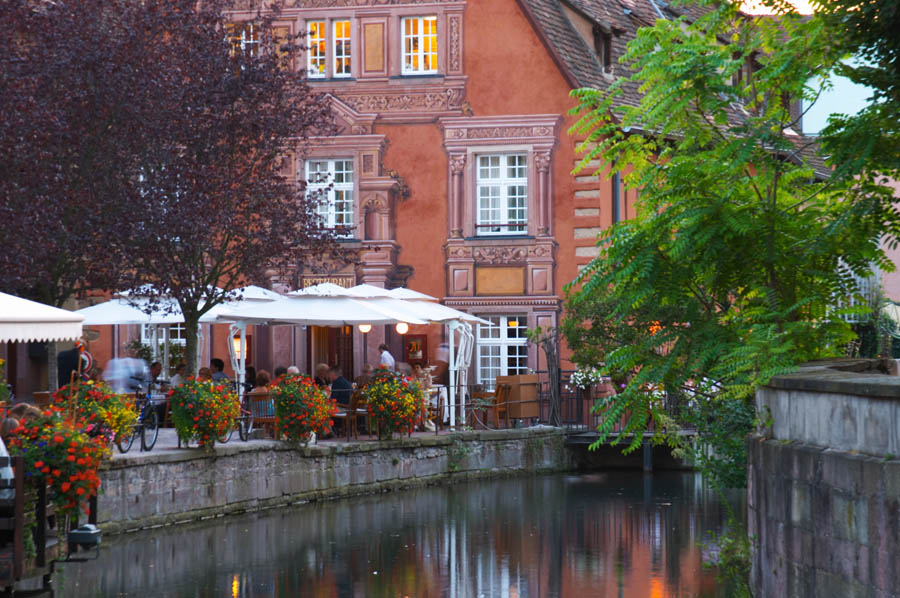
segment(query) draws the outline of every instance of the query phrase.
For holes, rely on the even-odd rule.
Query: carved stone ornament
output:
[[[464,170],[466,162],[466,154],[454,154],[449,158],[449,162],[452,174],[460,174]]]
[[[461,17],[451,17],[449,20],[449,70],[452,72],[457,72],[461,70],[461,34],[460,29]]]
[[[424,112],[435,111],[442,112],[459,110],[465,95],[463,88],[449,88],[442,91],[409,91],[365,93],[342,92],[338,94],[344,102],[359,112],[368,113],[416,112]]]
[[[529,250],[529,255],[533,257],[548,257],[551,253],[551,248],[546,245],[538,245],[536,246],[532,246]]]
[[[453,258],[462,258],[464,259],[472,257],[472,247],[453,247],[448,250],[448,257]]]
[[[473,250],[473,256],[476,263],[489,264],[504,264],[518,262],[523,262],[527,259],[528,250],[524,247],[478,247]]]
[[[545,172],[549,170],[550,165],[551,161],[549,152],[537,152],[534,157],[535,165],[538,171]]]

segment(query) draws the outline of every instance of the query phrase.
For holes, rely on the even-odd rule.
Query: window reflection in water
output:
[[[466,483],[302,506],[108,538],[100,560],[66,568],[58,576],[59,596],[194,596],[207,595],[258,598],[306,596],[442,596],[461,597],[494,596],[508,598],[614,596],[660,598],[694,596],[703,598],[728,595],[715,587],[715,572],[702,568],[700,543],[708,540],[708,530],[720,531],[726,513],[713,494],[702,489],[693,474],[658,474],[652,477],[633,473],[615,472],[580,476],[552,476]]]

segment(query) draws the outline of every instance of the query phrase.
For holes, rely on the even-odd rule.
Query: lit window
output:
[[[349,20],[334,21],[334,77],[351,77],[351,24]]]
[[[258,56],[260,43],[258,33],[258,28],[252,23],[245,22],[241,23],[233,23],[228,25],[229,37],[232,47],[232,53],[240,55],[248,55],[252,57]]]
[[[307,24],[307,54],[308,76],[311,78],[324,78],[326,75],[326,27],[324,21],[309,21]]]
[[[308,194],[319,202],[317,210],[327,227],[337,229],[338,236],[347,237],[352,236],[354,225],[354,202],[353,161],[348,159],[308,160],[306,166],[306,171],[308,185],[307,190]]]
[[[492,154],[478,156],[476,181],[477,205],[477,234],[484,235],[522,234],[526,232],[527,218],[527,167],[525,154]]]
[[[402,19],[403,44],[402,49],[403,57],[402,74],[428,74],[437,72],[437,19],[434,15],[427,17],[410,17]]]
[[[478,324],[477,381],[487,389],[493,390],[497,376],[514,375],[527,373],[528,342],[526,335],[526,315],[482,315],[490,324]]]

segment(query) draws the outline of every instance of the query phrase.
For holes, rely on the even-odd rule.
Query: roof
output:
[[[625,54],[627,43],[636,37],[638,28],[653,25],[658,18],[677,18],[683,15],[692,21],[700,17],[706,9],[695,5],[672,7],[664,0],[517,0],[524,13],[538,33],[547,49],[572,87],[589,87],[606,91],[618,78],[631,76],[632,71],[615,60]],[[611,66],[604,68],[594,48],[586,42],[566,12],[570,11],[610,34],[612,57]],[[798,136],[797,143],[799,151],[790,158],[798,162],[801,157],[813,167],[819,176],[826,176],[831,171],[817,152],[817,144],[811,143],[809,138]],[[625,82],[616,101],[620,105],[639,106],[641,98],[637,82]],[[739,110],[734,110],[734,120],[740,120]]]

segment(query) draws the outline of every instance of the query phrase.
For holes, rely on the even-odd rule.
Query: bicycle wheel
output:
[[[226,432],[217,438],[217,442],[223,444],[228,442],[231,438],[233,434],[234,430],[234,425],[233,423]]]
[[[132,431],[123,438],[116,437],[116,445],[120,453],[124,454],[128,452],[131,448],[135,440],[139,433],[138,431],[138,427],[134,426]]]
[[[143,425],[141,438],[142,448],[143,451],[150,451],[154,446],[157,440],[159,431],[158,420],[158,416],[155,410],[151,408],[149,408],[143,419]]]
[[[245,442],[249,440],[253,427],[253,417],[249,414],[245,414],[238,418],[238,430],[240,439]]]

